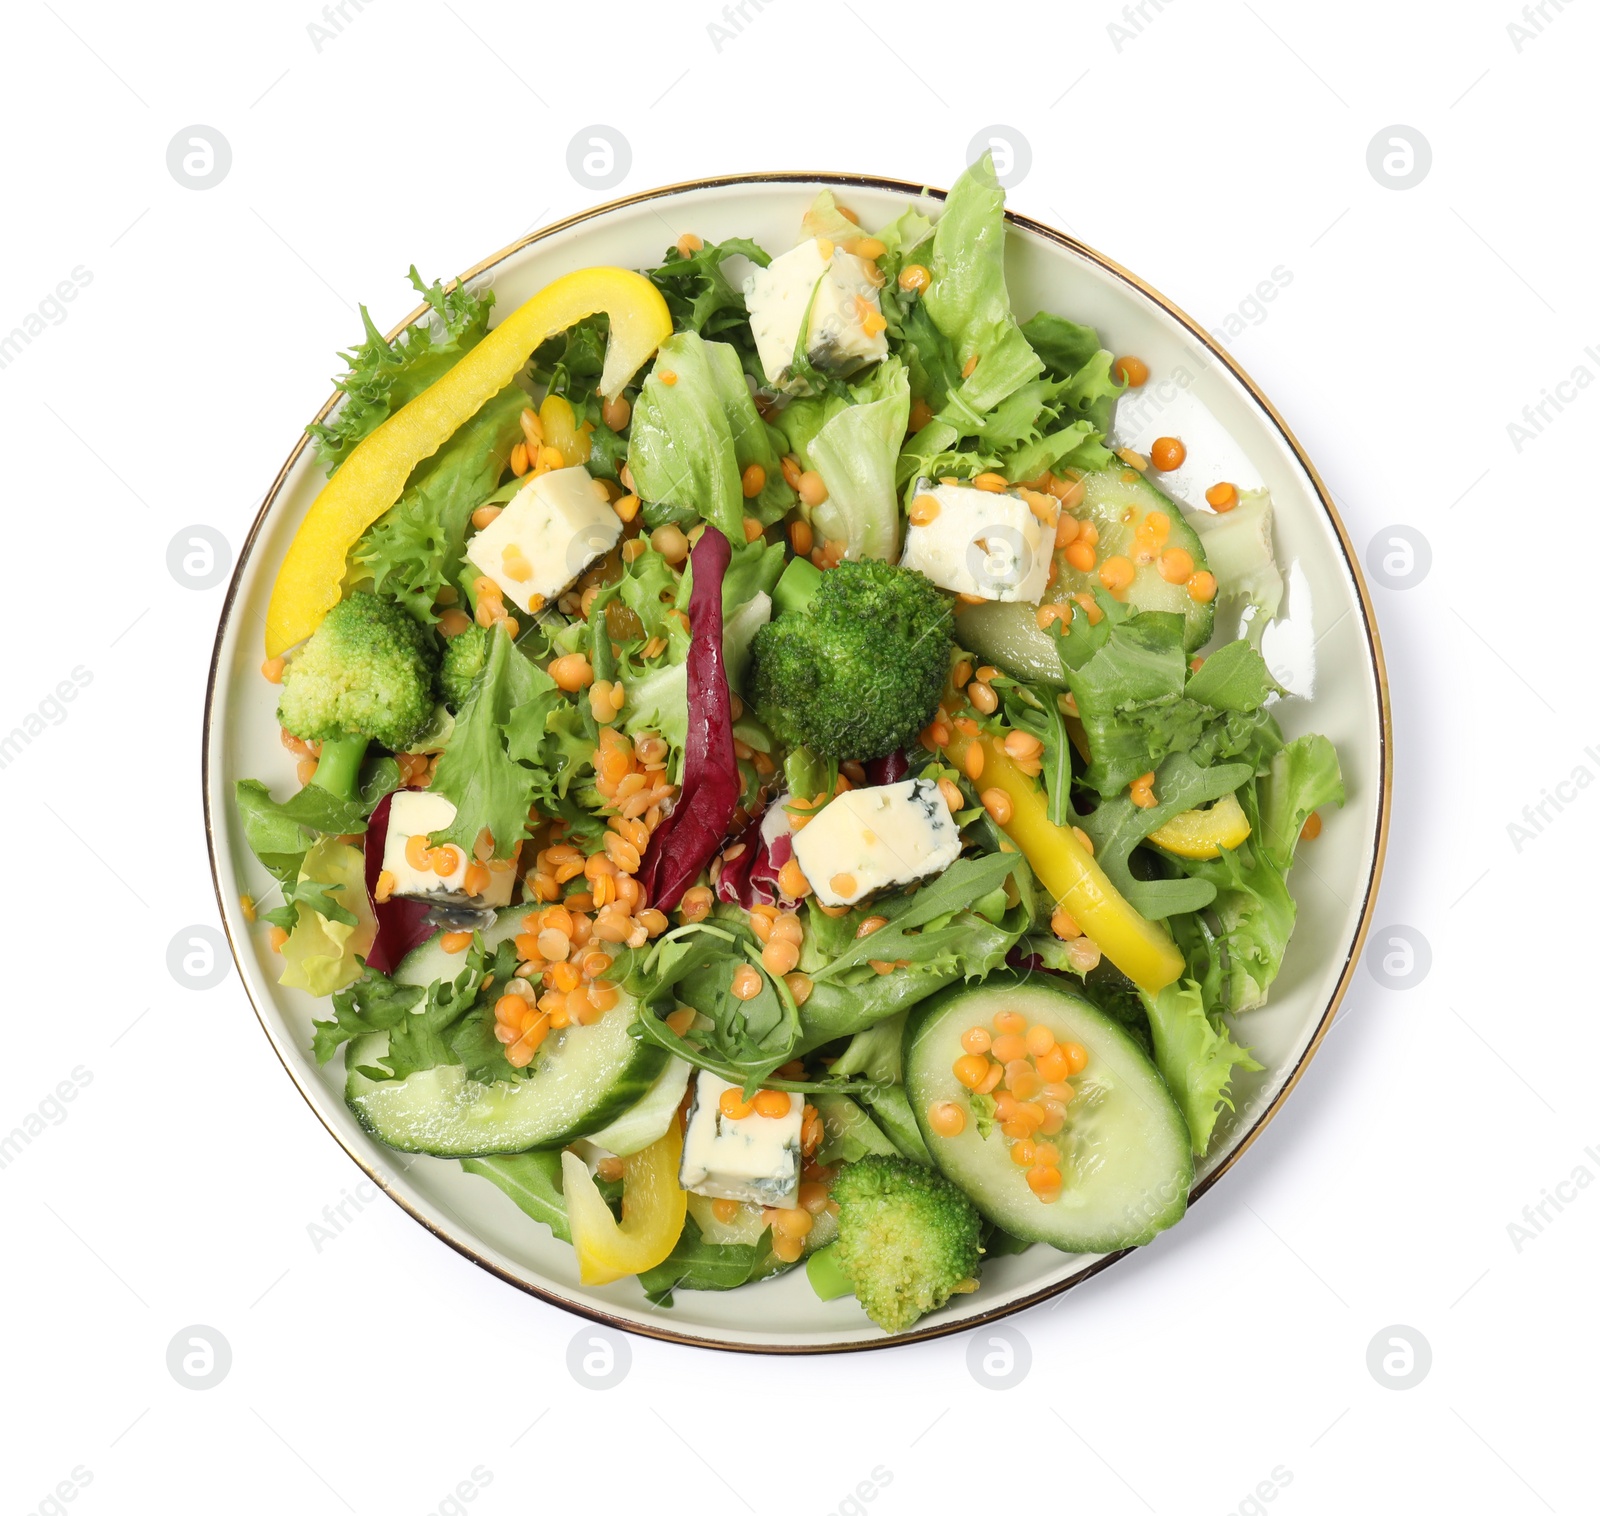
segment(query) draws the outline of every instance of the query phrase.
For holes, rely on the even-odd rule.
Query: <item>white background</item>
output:
[[[21,0],[7,8],[1,335],[79,269],[92,278],[0,373],[10,631],[0,730],[22,723],[76,667],[92,680],[1,773],[11,958],[0,1074],[0,1134],[44,1108],[43,1129],[0,1172],[3,1350],[0,1486],[6,1512],[98,1512],[492,1512],[563,1506],[812,1513],[993,1507],[1191,1513],[1275,1512],[1592,1510],[1595,1187],[1564,1189],[1534,1230],[1522,1213],[1579,1168],[1600,1178],[1592,909],[1600,719],[1594,714],[1592,462],[1600,397],[1586,386],[1519,448],[1507,425],[1580,367],[1600,377],[1600,309],[1592,292],[1595,12],[1553,4],[1517,39],[1512,4],[1146,2],[1143,19],[1100,5],[772,0],[733,22],[694,2],[554,7],[468,0],[374,0],[314,41],[312,0],[218,5]],[[735,1358],[635,1339],[627,1379],[603,1394],[575,1382],[565,1356],[580,1322],[479,1273],[380,1197],[319,1246],[308,1230],[361,1179],[273,1060],[235,977],[197,993],[165,967],[173,935],[216,918],[200,816],[199,731],[205,670],[223,589],[191,590],[167,571],[168,541],[207,522],[236,546],[368,303],[384,328],[413,305],[404,267],[449,275],[539,225],[606,198],[568,175],[567,142],[590,122],[618,128],[633,154],[619,193],[708,174],[775,168],[861,170],[948,185],[980,129],[999,123],[1031,144],[1032,165],[1010,202],[1106,251],[1220,332],[1282,410],[1334,491],[1359,551],[1394,523],[1422,533],[1433,565],[1411,589],[1374,588],[1395,707],[1396,803],[1378,925],[1407,924],[1432,944],[1432,971],[1406,992],[1359,972],[1337,1026],[1274,1124],[1176,1232],[1055,1303],[1013,1320],[1032,1350],[1028,1377],[999,1393],[968,1372],[969,1337],[827,1360]],[[227,178],[199,193],[168,173],[167,143],[192,123],[220,131],[233,151]],[[1368,142],[1397,123],[1432,144],[1428,177],[1400,192],[1368,172]],[[168,1342],[195,1323],[228,1341],[232,1370],[203,1392],[168,1373]],[[1427,1378],[1399,1392],[1368,1371],[1368,1343],[1392,1325],[1432,1345]],[[1548,790],[1569,798],[1518,839],[1507,828]],[[1293,277],[1270,306],[1250,298],[1276,267]]]

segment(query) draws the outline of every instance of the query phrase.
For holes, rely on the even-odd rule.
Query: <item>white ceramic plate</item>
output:
[[[1216,479],[1270,488],[1276,509],[1278,555],[1289,586],[1285,616],[1263,646],[1276,676],[1296,695],[1277,708],[1288,735],[1319,730],[1337,745],[1349,797],[1293,871],[1300,918],[1270,1006],[1247,1017],[1241,1035],[1266,1067],[1235,1080],[1236,1109],[1221,1121],[1194,1195],[1210,1187],[1275,1114],[1328,1027],[1357,960],[1381,872],[1388,808],[1390,749],[1386,680],[1370,604],[1349,542],[1312,467],[1271,405],[1198,324],[1120,267],[1064,235],[1012,216],[1007,265],[1013,306],[1023,320],[1042,308],[1094,325],[1112,351],[1144,357],[1152,378],[1118,407],[1117,442],[1143,448],[1161,433],[1184,438],[1189,460],[1162,484],[1193,504]],[[1068,1256],[1041,1246],[987,1264],[981,1287],[894,1339],[874,1328],[852,1299],[818,1302],[801,1272],[728,1293],[679,1291],[671,1310],[652,1310],[632,1280],[597,1289],[578,1284],[573,1253],[486,1181],[464,1174],[455,1162],[394,1154],[365,1135],[343,1104],[340,1061],[318,1070],[308,1051],[315,1000],[275,984],[276,958],[242,918],[238,896],[269,883],[243,842],[230,800],[234,780],[255,776],[281,794],[295,785],[291,760],[278,741],[274,688],[259,677],[265,610],[276,568],[324,478],[302,436],[268,493],[242,552],[224,607],[208,690],[203,779],[208,831],[220,907],[244,984],[274,1050],[318,1117],[367,1174],[435,1235],[505,1280],[552,1303],[629,1330],[697,1345],[775,1352],[849,1351],[940,1335],[1009,1314],[1068,1288],[1122,1256]],[[820,186],[831,186],[869,228],[893,218],[916,188],[901,182],[848,176],[782,174],[700,182],[632,196],[541,231],[486,261],[465,277],[474,287],[493,284],[502,316],[561,273],[591,264],[651,267],[680,232],[692,230],[709,241],[742,234],[777,252],[798,241],[801,216]]]

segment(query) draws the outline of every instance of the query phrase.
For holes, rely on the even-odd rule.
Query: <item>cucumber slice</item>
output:
[[[665,1135],[683,1101],[691,1068],[687,1062],[669,1056],[667,1064],[639,1101],[602,1128],[588,1134],[588,1140],[615,1155],[625,1157],[641,1151]]]
[[[452,980],[460,974],[465,963],[465,953],[448,953],[441,945],[443,932],[406,954],[391,976],[398,983],[425,987],[436,982]],[[529,906],[500,910],[493,924],[481,932],[486,945],[493,947],[518,934]]]
[[[484,1083],[468,1079],[460,1065],[442,1065],[396,1081],[373,1081],[358,1071],[379,1061],[388,1047],[386,1034],[354,1040],[347,1051],[345,1100],[359,1121],[375,1138],[400,1151],[423,1152],[445,1157],[476,1157],[562,1146],[602,1129],[639,1103],[661,1075],[668,1056],[661,1048],[628,1034],[639,1008],[631,997],[620,993],[617,1003],[593,1026],[571,1026],[549,1036],[527,1081]],[[394,977],[404,983],[425,983],[460,972],[461,956],[443,953],[436,940],[418,948],[403,961]],[[516,933],[522,912],[505,912],[484,935],[491,944]]]
[[[963,1189],[987,1218],[1016,1238],[1047,1243],[1068,1253],[1102,1253],[1145,1243],[1183,1216],[1194,1175],[1188,1131],[1180,1111],[1152,1063],[1126,1031],[1064,984],[1039,974],[1026,979],[1001,973],[972,986],[951,986],[911,1013],[905,1046],[906,1092],[938,1169]],[[995,1126],[987,1137],[980,1136],[970,1091],[955,1078],[952,1066],[963,1053],[960,1036],[975,1024],[992,1027],[995,1013],[1012,1009],[1049,1028],[1059,1042],[1078,1042],[1088,1053],[1087,1067],[1071,1081],[1077,1090],[1062,1131],[1050,1139],[1061,1152],[1065,1185],[1058,1199],[1042,1203],[1028,1187],[1024,1170],[1010,1160],[1011,1141]],[[965,1129],[953,1138],[936,1134],[926,1120],[930,1105],[952,1100],[968,1114]]]
[[[854,1161],[869,1154],[895,1155],[898,1151],[894,1142],[850,1096],[834,1093],[818,1093],[808,1097],[823,1120],[825,1138],[816,1158],[819,1163],[828,1166]]]
[[[1098,528],[1097,561],[1116,554],[1136,561],[1136,527],[1148,512],[1162,511],[1171,523],[1163,548],[1181,548],[1191,554],[1196,570],[1208,567],[1202,540],[1185,519],[1180,507],[1144,476],[1119,465],[1108,471],[1085,475],[1085,499],[1074,513]],[[1037,628],[1036,606],[1017,603],[988,602],[958,610],[955,634],[960,645],[1017,678],[1065,689],[1053,637]],[[1176,611],[1185,617],[1185,646],[1191,653],[1210,639],[1214,621],[1214,603],[1193,601],[1184,585],[1167,583],[1155,563],[1135,565],[1135,577],[1126,594],[1127,602],[1140,611]],[[1086,574],[1072,567],[1062,550],[1056,554],[1056,576],[1048,598],[1057,603],[1074,593],[1090,591],[1098,584],[1098,569]]]

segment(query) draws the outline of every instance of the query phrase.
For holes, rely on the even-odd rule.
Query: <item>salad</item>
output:
[[[939,203],[926,195],[870,231],[824,189],[785,249],[684,234],[655,268],[574,270],[492,325],[494,294],[412,278],[430,312],[391,343],[367,320],[330,416],[309,430],[328,479],[289,547],[271,594],[264,665],[300,788],[237,783],[238,823],[261,868],[241,901],[284,985],[323,999],[310,1041],[318,1063],[341,1061],[348,1107],[389,1148],[457,1160],[572,1247],[585,1285],[632,1279],[638,1298],[667,1309],[676,1291],[741,1289],[803,1264],[815,1292],[895,1333],[982,1284],[985,1260],[1034,1246],[1090,1255],[1142,1244],[1179,1219],[1238,1072],[1258,1069],[1235,1019],[1267,1002],[1295,921],[1289,866],[1343,792],[1336,752],[1322,736],[1283,737],[1261,639],[1282,598],[1268,495],[1216,480],[1201,505],[1162,491],[1184,445],[1163,437],[1145,457],[1113,441],[1117,399],[1149,370],[1055,311],[1018,321],[1005,286],[1003,193],[984,158]]]

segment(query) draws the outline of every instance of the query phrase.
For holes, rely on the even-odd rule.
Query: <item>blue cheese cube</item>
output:
[[[452,872],[443,876],[431,867],[414,868],[406,856],[407,843],[413,835],[427,836],[449,827],[456,818],[456,808],[450,800],[427,791],[399,790],[391,798],[382,867],[393,879],[390,895],[427,901],[431,904],[497,908],[509,905],[515,883],[515,864],[510,860],[494,860],[488,865],[489,883],[480,894],[468,894],[464,883],[472,860],[461,848],[452,848],[459,858]]]
[[[941,588],[987,600],[1037,603],[1045,594],[1054,547],[1054,512],[1041,521],[1017,490],[987,491],[965,483],[940,483],[920,478],[913,495],[912,514],[901,564],[918,570]]]
[[[918,778],[892,784],[854,789],[834,798],[793,837],[794,856],[820,903],[832,907],[854,905],[886,889],[904,887],[944,872],[961,854],[960,832],[934,780]]]
[[[810,238],[752,274],[744,282],[744,293],[760,361],[771,387],[804,394],[808,386],[792,380],[789,371],[798,350],[819,370],[842,377],[883,359],[889,351],[878,296],[881,278],[874,265],[822,238]]]
[[[554,600],[593,563],[613,547],[622,533],[622,522],[609,503],[603,487],[581,465],[547,472],[531,479],[504,508],[498,517],[470,540],[464,556],[524,612],[535,612]]]
[[[800,1146],[804,1100],[791,1095],[789,1112],[782,1117],[767,1117],[753,1113],[735,1120],[723,1114],[719,1104],[724,1091],[741,1089],[704,1070],[697,1070],[685,1132],[679,1180],[681,1188],[703,1195],[765,1206],[793,1207],[797,1200],[801,1160]]]

